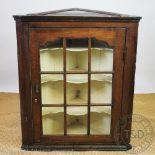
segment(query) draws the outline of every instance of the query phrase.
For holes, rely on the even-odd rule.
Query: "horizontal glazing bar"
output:
[[[41,107],[64,107],[64,104],[42,104]],[[90,106],[112,106],[112,104],[108,103],[110,104],[106,104],[102,103],[104,104],[91,104]],[[68,104],[65,106],[69,107],[80,106],[78,107],[83,106],[88,106],[87,104],[83,105],[84,104],[80,105],[79,104],[69,105]]]
[[[74,104],[74,105],[67,104],[66,106],[70,107],[75,106],[87,106],[87,104],[80,104],[82,105],[78,104]]]
[[[113,104],[108,103],[110,104],[103,104],[105,103],[101,104],[93,104],[93,103],[89,106],[112,106]]]
[[[63,107],[65,105],[63,104],[42,104],[41,107]]]
[[[54,71],[43,71],[39,73],[42,74],[114,74],[114,72],[112,71],[104,71],[106,72],[102,71],[98,71],[86,72],[88,71],[84,72],[81,71],[77,72],[73,72],[69,71],[65,72],[61,71],[63,72],[59,71],[60,72]]]

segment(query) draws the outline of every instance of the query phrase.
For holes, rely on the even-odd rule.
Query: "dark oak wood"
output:
[[[67,105],[66,98],[66,94],[67,96],[66,91],[66,74],[63,75],[64,79],[64,135],[67,135],[67,114],[66,116],[67,112],[67,110],[66,112],[67,108],[66,103]],[[64,68],[63,69],[65,73],[66,71],[66,38],[64,38],[63,41],[63,66]]]
[[[18,53],[18,61],[19,83],[20,99],[20,103],[21,121],[22,139],[22,143],[26,145],[30,145],[33,144],[33,127],[32,110],[32,106],[31,97],[32,99],[31,93],[27,93],[27,92],[31,92],[31,68],[29,63],[27,62],[30,62],[30,53],[26,52],[29,51],[29,42],[28,38],[29,32],[29,24],[20,22],[16,22],[17,37]]]
[[[129,144],[123,145],[108,145],[96,144],[92,145],[86,144],[80,145],[76,144],[78,145],[51,145],[53,146],[49,145],[22,145],[22,147],[20,147],[24,150],[31,151],[43,151],[41,150],[48,151],[58,150],[61,151],[68,151],[66,150],[71,151],[69,150],[76,151],[95,151],[93,150],[102,151],[126,151],[132,148],[133,147]]]
[[[88,78],[88,108],[87,123],[87,135],[90,135],[90,111],[91,97],[91,38],[88,38],[88,73],[89,71]]]
[[[41,107],[64,107],[64,104],[42,104]],[[91,103],[90,106],[112,106],[112,104],[111,103],[107,104],[102,103],[104,104],[95,104]],[[88,106],[88,104],[77,104],[71,105],[73,104],[69,104],[65,105],[68,107],[77,106]]]
[[[34,150],[32,149],[41,150],[43,149],[48,150],[127,150],[131,148],[130,141],[130,133],[127,138],[123,130],[131,131],[132,118],[125,128],[125,129],[120,126],[119,121],[122,118],[128,116],[132,116],[133,103],[134,85],[136,54],[138,31],[138,23],[141,17],[125,15],[101,11],[83,9],[73,8],[74,9],[69,9],[46,12],[34,14],[22,15],[13,16],[16,21],[18,52],[19,87],[20,93],[21,125],[22,131],[22,149],[29,150]],[[66,71],[66,38],[70,38],[74,39],[79,38],[88,38],[88,71]],[[63,71],[60,72],[56,71],[40,71],[40,63],[39,46],[44,44],[48,41],[53,41],[61,37],[63,39]],[[64,104],[52,105],[53,104],[45,105],[41,103],[41,84],[40,74],[62,74],[64,79]],[[68,105],[66,99],[66,74],[88,74],[88,103],[85,105]],[[94,37],[101,41],[106,42],[106,44],[114,49],[114,60],[113,71],[91,71],[91,38],[95,38]],[[90,74],[113,74],[112,83],[112,103],[91,104],[91,89]],[[111,131],[111,135],[90,135],[90,106],[112,106]],[[42,126],[42,107],[64,107],[64,135],[43,135]],[[67,135],[67,122],[66,109],[71,106],[84,106],[88,108],[87,125],[87,135]],[[115,139],[115,138],[117,138],[117,144]],[[121,141],[123,137],[124,142]]]
[[[67,72],[59,71],[60,72],[56,71],[42,71],[39,73],[44,74],[91,74],[89,73],[94,74],[112,74],[115,72],[111,71],[90,71],[92,72],[88,71],[75,71],[77,72],[73,71],[65,71]]]

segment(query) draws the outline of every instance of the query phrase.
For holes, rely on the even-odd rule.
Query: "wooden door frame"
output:
[[[92,144],[95,143],[115,143],[114,140],[114,136],[115,134],[113,130],[112,134],[112,137],[99,135],[99,136],[94,135],[94,136],[62,136],[41,136],[42,134],[40,128],[41,130],[41,118],[37,117],[41,114],[40,107],[41,100],[40,99],[41,94],[40,93],[36,94],[36,92],[34,92],[36,85],[40,84],[40,71],[38,67],[39,66],[40,66],[39,62],[38,51],[39,44],[44,42],[51,38],[49,31],[54,30],[52,31],[56,32],[56,30],[61,31],[67,30],[72,31],[80,30],[81,31],[82,29],[86,31],[87,30],[91,31],[92,30],[99,32],[101,31],[104,35],[104,41],[108,42],[111,45],[117,45],[115,50],[117,51],[117,55],[115,51],[114,54],[114,58],[115,56],[114,62],[114,67],[115,67],[114,71],[116,75],[113,77],[116,78],[112,81],[117,81],[115,87],[119,88],[119,94],[116,88],[114,93],[113,89],[113,95],[115,94],[115,98],[113,98],[113,102],[116,104],[112,106],[112,130],[114,128],[116,120],[116,119],[119,120],[121,115],[122,101],[123,78],[123,69],[124,63],[123,58],[123,54],[125,47],[126,33],[126,29],[124,28],[96,28],[98,29],[91,27],[93,28],[48,28],[44,29],[40,28],[35,29],[35,28],[30,29],[30,41],[29,41],[31,57],[31,65],[32,71],[31,69],[32,81],[32,101],[33,109],[35,109],[35,113],[39,114],[37,115],[33,115],[34,131],[33,129],[34,137],[34,142],[37,143],[46,144],[44,143],[51,144],[73,144],[73,142],[83,144],[82,143]],[[115,34],[115,37],[111,38],[109,37]],[[122,76],[116,76],[119,72]],[[75,35],[76,39],[79,35]],[[36,100],[37,98],[37,102],[33,102]],[[45,33],[46,31],[46,35],[44,35]],[[116,60],[117,62],[116,64],[115,62]],[[114,118],[113,116],[114,114],[115,116]],[[76,142],[75,142],[75,138],[76,138]],[[75,32],[78,34],[80,33]],[[111,31],[111,35],[110,34]],[[33,113],[34,114],[34,110]]]

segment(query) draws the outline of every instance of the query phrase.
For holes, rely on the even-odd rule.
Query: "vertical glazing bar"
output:
[[[64,81],[64,135],[67,135],[67,123],[66,108],[66,38],[63,38],[63,65],[64,75],[63,73]]]
[[[91,69],[91,38],[88,38],[88,111],[87,126],[87,135],[90,135],[90,104],[91,100],[90,96],[91,92],[91,73],[90,75]]]

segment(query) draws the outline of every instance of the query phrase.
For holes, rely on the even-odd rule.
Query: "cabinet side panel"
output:
[[[125,143],[130,143],[131,128],[131,124],[133,108],[134,87],[135,76],[136,60],[137,45],[138,27],[138,23],[134,23],[128,27],[127,35],[126,40],[125,62],[124,71],[124,75],[123,90],[122,107],[122,118],[126,118],[127,120],[127,124],[125,129],[124,130],[123,128],[124,132],[122,132],[122,136],[124,142],[125,140]]]
[[[21,122],[22,138],[22,144],[24,145],[31,144],[33,139],[32,136],[32,129],[31,108],[31,78],[30,67],[30,63],[29,58],[30,60],[29,54],[28,33],[29,29],[28,28],[28,23],[26,23],[18,22],[17,20],[16,25],[17,37],[18,55],[18,65],[19,83],[20,101]]]

